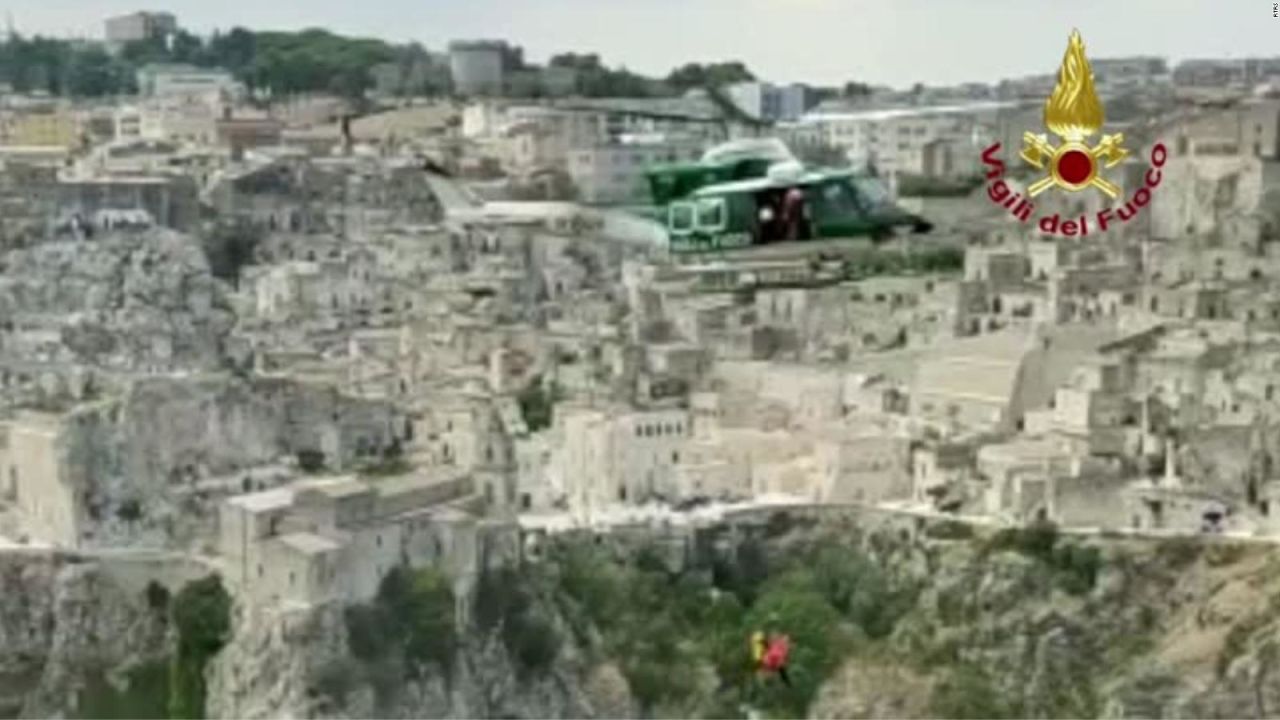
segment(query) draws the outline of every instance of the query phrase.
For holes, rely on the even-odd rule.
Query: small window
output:
[[[712,232],[723,231],[727,224],[727,215],[724,198],[714,198],[700,200],[698,204],[696,226],[701,230]]]
[[[669,229],[674,234],[686,234],[693,229],[695,221],[693,207],[688,203],[679,202],[670,204],[669,213]]]

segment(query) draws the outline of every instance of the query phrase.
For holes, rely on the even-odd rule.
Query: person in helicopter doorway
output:
[[[783,196],[782,211],[782,219],[785,230],[785,240],[789,242],[808,239],[808,207],[805,195],[802,189],[798,187],[790,187]]]

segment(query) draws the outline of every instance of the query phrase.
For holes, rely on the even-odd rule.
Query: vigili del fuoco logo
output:
[[[992,202],[1006,209],[1022,223],[1031,221],[1035,207],[1032,199],[1051,188],[1069,192],[1098,191],[1113,199],[1119,198],[1120,188],[1104,177],[1104,171],[1114,167],[1128,156],[1122,133],[1103,134],[1095,146],[1089,140],[1101,130],[1105,122],[1103,107],[1095,91],[1093,74],[1085,54],[1083,41],[1078,30],[1072,30],[1055,88],[1044,106],[1044,126],[1060,139],[1056,146],[1046,134],[1024,133],[1021,160],[1046,174],[1027,187],[1025,196],[1014,191],[1004,180],[1005,163],[997,157],[1002,145],[997,142],[982,153],[982,161],[987,167],[988,195]],[[1151,199],[1151,192],[1161,183],[1163,166],[1167,159],[1167,149],[1161,142],[1152,147],[1144,184],[1123,204],[1098,211],[1092,219],[1083,214],[1077,219],[1063,219],[1057,213],[1038,219],[1039,229],[1047,235],[1086,236],[1092,231],[1101,232],[1116,224],[1130,221]]]

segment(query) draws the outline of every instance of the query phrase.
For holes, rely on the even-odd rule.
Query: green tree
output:
[[[842,628],[840,616],[816,588],[813,576],[805,571],[795,571],[770,581],[747,615],[746,630],[784,633],[791,638],[792,647],[788,661],[790,686],[771,683],[763,688],[760,700],[763,707],[788,717],[803,717],[821,685],[849,648],[849,638]]]
[[[475,617],[480,627],[487,630],[500,629],[502,639],[518,670],[525,675],[546,671],[557,656],[560,648],[560,639],[551,623],[535,609],[532,579],[527,571],[506,567],[494,570],[483,570],[474,598]]]
[[[206,59],[212,65],[223,67],[243,77],[244,73],[252,64],[257,51],[256,48],[257,38],[255,33],[242,27],[235,27],[226,33],[215,32],[209,41]]]
[[[753,80],[756,78],[741,61],[737,61],[704,64],[696,63],[688,63],[672,70],[665,81],[676,90],[681,91],[692,88],[713,87]]]
[[[555,55],[551,57],[548,63],[550,67],[570,68],[582,71],[596,71],[604,69],[599,56],[595,53],[581,54],[569,52]]]
[[[206,55],[203,41],[198,37],[184,30],[179,30],[169,39],[168,56],[173,62],[193,64],[209,64]]]
[[[554,382],[549,386],[539,378],[535,378],[517,397],[522,417],[531,433],[551,426],[554,418],[554,405],[560,398],[560,393]]]
[[[851,99],[869,97],[873,91],[870,85],[860,82],[850,81],[845,83],[842,89],[842,95],[846,98]]]
[[[206,687],[204,673],[209,660],[223,647],[230,637],[231,623],[230,619],[231,599],[217,575],[211,575],[203,579],[190,582],[181,589],[170,606],[178,638],[177,648],[171,663],[169,690],[169,711],[172,718],[205,718]]]
[[[243,267],[253,264],[256,250],[264,237],[261,228],[246,222],[218,222],[206,233],[202,244],[213,275],[230,283],[238,289]]]
[[[132,92],[135,88],[134,74],[129,67],[113,58],[101,48],[91,47],[72,51],[69,57],[67,71],[65,92],[78,96],[97,97]]]
[[[139,66],[151,63],[163,63],[173,61],[166,39],[159,36],[155,36],[146,39],[133,41],[126,43],[120,52],[122,58],[135,66]]]
[[[952,669],[934,687],[930,702],[932,712],[935,716],[960,720],[989,720],[1021,717],[1015,703],[1007,701],[994,685],[984,670],[972,664],[965,664]]]
[[[444,671],[450,667],[457,645],[454,595],[447,577],[437,571],[427,569],[414,572],[408,590],[408,600],[412,611],[408,618],[407,656],[412,660],[421,663],[434,662]]]

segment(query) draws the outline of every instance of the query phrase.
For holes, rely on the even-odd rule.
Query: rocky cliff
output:
[[[530,654],[508,630],[509,610],[477,609],[450,671],[421,674],[352,657],[352,650],[379,633],[341,621],[337,610],[312,611],[287,619],[263,617],[259,629],[242,634],[218,663],[216,712],[223,716],[408,717],[739,716],[752,711],[774,716],[855,717],[1263,717],[1276,714],[1280,679],[1274,671],[1280,568],[1264,545],[1060,537],[1050,529],[978,533],[960,524],[914,528],[774,522],[712,530],[682,570],[673,573],[650,548],[617,553],[574,539],[487,591],[528,596],[516,604],[553,620],[557,650],[532,674],[521,663]],[[745,669],[745,639],[752,628],[773,624],[797,639],[791,688],[756,684]],[[498,616],[494,632],[483,632],[485,614]]]
[[[802,522],[776,515],[771,521],[713,527],[699,534],[679,568],[646,542],[624,550],[576,537],[551,544],[518,570],[493,571],[482,577],[474,597],[456,598],[427,576],[407,576],[368,606],[235,610],[228,642],[207,666],[209,717],[614,717],[637,716],[986,717],[1269,717],[1280,713],[1280,677],[1276,670],[1280,599],[1280,564],[1269,546],[1234,542],[1061,536],[1047,528],[995,533],[952,524],[915,526],[911,521]],[[74,715],[78,704],[122,701],[132,682],[166,685],[166,676],[145,673],[171,654],[173,632],[136,578],[132,590],[96,564],[0,557],[0,707],[7,715]],[[747,666],[746,639],[752,629],[771,626],[793,635],[790,688],[756,679]]]
[[[39,360],[82,363],[117,368],[214,368],[222,364],[222,345],[236,320],[225,295],[225,287],[211,275],[203,250],[195,238],[166,230],[150,229],[112,232],[96,235],[91,240],[41,243],[0,256],[0,317],[15,319],[15,324],[43,326],[60,333],[62,343]]]
[[[256,612],[243,620],[233,642],[221,653],[211,672],[209,717],[246,718],[300,717],[305,718],[589,717],[611,717],[631,714],[624,680],[608,667],[585,670],[581,655],[569,649],[539,676],[526,678],[498,637],[475,629],[464,631],[448,668],[411,668],[396,660],[362,661],[354,657],[347,642],[347,625],[341,608],[332,607],[310,610]]]
[[[172,645],[167,604],[171,596],[168,586],[202,571],[180,560],[133,559],[104,562],[26,550],[0,550],[0,717],[101,717],[119,707],[122,717],[163,713],[165,705],[167,659]]]
[[[297,470],[291,469],[300,451],[317,450],[327,470],[340,470],[365,447],[380,452],[403,426],[390,403],[345,396],[330,388],[276,378],[245,379],[222,374],[173,377],[145,377],[125,383],[111,396],[79,405],[63,417],[60,450],[65,482],[83,499],[78,520],[83,547],[192,547],[211,540],[218,501],[227,496],[288,480]]]

